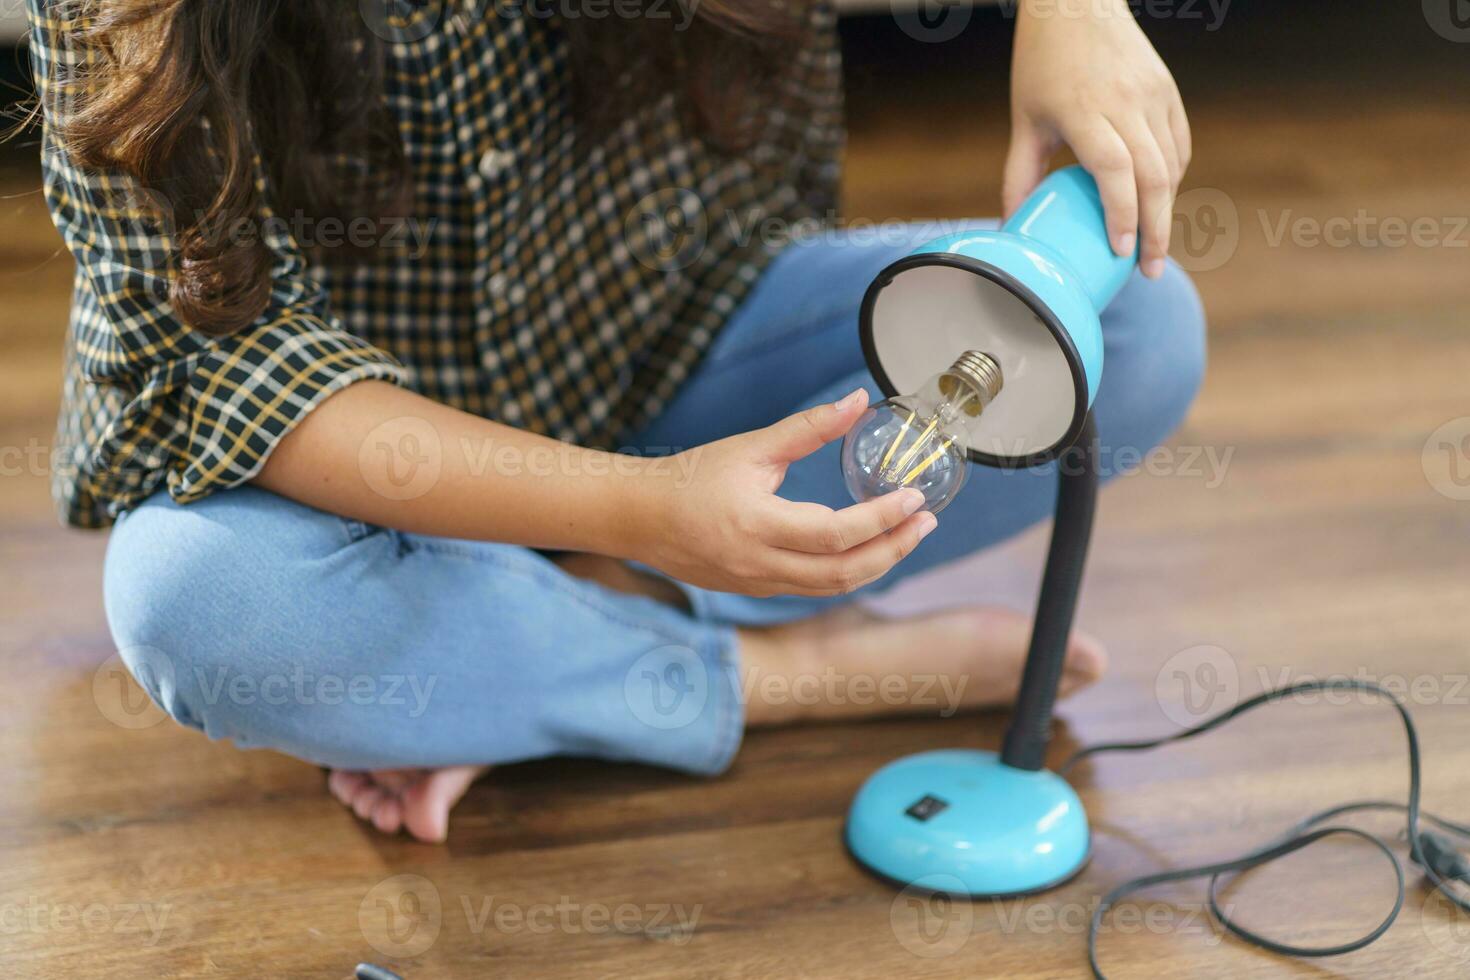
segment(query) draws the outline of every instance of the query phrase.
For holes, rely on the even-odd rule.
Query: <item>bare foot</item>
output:
[[[967,607],[900,619],[885,618],[847,604],[821,616],[773,628],[740,630],[743,690],[747,703],[747,724],[759,725],[901,713],[949,714],[961,709],[1011,705],[1016,695],[1030,639],[1031,618],[1012,610],[994,607]],[[622,561],[597,555],[567,553],[556,560],[568,573],[625,593],[643,595],[679,608],[687,608],[683,593],[666,580],[634,570]],[[1099,640],[1075,630],[1069,644],[1058,697],[1065,697],[1098,680],[1106,666],[1106,654]]]
[[[414,838],[431,843],[443,842],[447,836],[450,811],[476,779],[487,771],[488,766],[456,766],[437,769],[411,769],[364,772],[332,770],[327,781],[331,792],[362,819],[371,822],[378,830],[391,835],[405,828]]]
[[[949,714],[960,709],[1010,705],[1017,694],[1031,633],[1031,618],[1012,610],[990,607],[968,607],[900,619],[884,618],[852,605],[820,616],[779,627],[740,630],[741,666],[748,726],[760,726],[806,720],[831,720],[887,714]],[[1106,665],[1106,654],[1098,640],[1075,630],[1069,643],[1059,697],[1065,697],[1099,679]]]

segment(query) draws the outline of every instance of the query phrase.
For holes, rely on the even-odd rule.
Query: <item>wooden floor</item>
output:
[[[1082,926],[1097,895],[1127,876],[1244,851],[1314,809],[1359,796],[1401,797],[1406,784],[1404,743],[1389,709],[1365,705],[1280,705],[1199,742],[1148,755],[1099,759],[1076,776],[1096,830],[1094,861],[1070,886],[1022,902],[916,904],[856,870],[838,844],[845,806],[865,776],[887,759],[936,746],[996,746],[1003,715],[833,726],[750,735],[731,774],[704,782],[643,768],[566,761],[512,767],[474,788],[446,847],[377,837],[326,796],[318,770],[274,754],[240,752],[169,724],[127,728],[99,597],[103,537],[58,529],[47,497],[43,448],[50,439],[68,271],[24,165],[12,165],[0,214],[0,669],[0,958],[7,976],[344,977],[363,958],[394,965],[410,977],[1077,976],[1084,970]],[[1085,742],[1173,731],[1211,691],[1214,710],[1272,683],[1340,673],[1405,685],[1422,732],[1427,807],[1470,819],[1470,501],[1470,459],[1425,443],[1441,425],[1470,416],[1470,232],[1439,246],[1273,244],[1268,233],[1282,218],[1429,217],[1450,237],[1455,216],[1470,215],[1470,108],[1410,63],[1395,90],[1354,83],[1359,52],[1339,50],[1343,74],[1281,84],[1223,63],[1181,71],[1197,138],[1189,187],[1218,189],[1235,209],[1236,250],[1193,257],[1212,319],[1210,372],[1201,400],[1175,444],[1230,454],[1223,474],[1132,476],[1106,491],[1081,620],[1108,642],[1114,661],[1106,681],[1064,705],[1056,757]],[[996,208],[1005,126],[998,95],[909,102],[914,79],[888,87],[855,77],[848,210],[868,219],[988,213]],[[1283,961],[1221,937],[1206,923],[1197,884],[1156,890],[1104,937],[1102,958],[1115,977],[1220,976],[1464,977],[1470,969],[1470,921],[1424,895],[1414,874],[1402,919],[1376,946],[1314,964]],[[1370,928],[1391,902],[1391,877],[1368,848],[1332,844],[1295,856],[1228,893],[1244,922],[1303,943],[1340,942]],[[1041,537],[1034,535],[950,574],[942,593],[1025,604],[1034,586]],[[849,43],[872,47],[880,35],[859,31]],[[1168,42],[1188,52],[1187,30]]]

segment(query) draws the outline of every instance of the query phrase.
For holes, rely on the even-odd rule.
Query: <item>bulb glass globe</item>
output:
[[[966,449],[976,420],[999,393],[1002,383],[999,365],[987,355],[971,350],[960,357],[950,368],[931,377],[917,393],[893,397],[870,407],[844,438],[841,457],[845,483],[855,500],[862,502],[906,487],[923,491],[926,510],[936,514],[953,500],[965,483],[968,472]]]

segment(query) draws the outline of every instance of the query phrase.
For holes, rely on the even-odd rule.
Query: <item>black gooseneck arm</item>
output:
[[[1063,670],[1067,643],[1074,617],[1093,523],[1098,485],[1098,452],[1094,420],[1089,414],[1075,442],[1058,458],[1059,481],[1054,523],[1028,654],[1011,724],[1002,743],[1001,762],[1023,770],[1041,770],[1050,739],[1053,708]]]

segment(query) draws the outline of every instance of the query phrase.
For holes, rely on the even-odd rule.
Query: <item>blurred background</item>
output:
[[[1177,467],[1123,479],[1105,494],[1081,621],[1112,649],[1110,677],[1065,707],[1064,743],[1140,734],[1203,716],[1194,684],[1206,684],[1208,710],[1273,683],[1337,673],[1431,683],[1413,705],[1427,746],[1430,807],[1470,813],[1470,668],[1470,183],[1470,5],[1458,0],[1155,0],[1135,5],[1142,24],[1175,74],[1193,125],[1194,160],[1176,209],[1173,255],[1194,273],[1210,317],[1211,365],[1200,402],[1175,441]],[[40,199],[35,134],[23,132],[0,149],[0,665],[12,682],[0,689],[0,838],[0,903],[44,888],[57,895],[178,895],[191,929],[162,948],[171,969],[240,966],[239,928],[287,974],[342,964],[361,944],[350,915],[373,876],[442,860],[407,843],[370,839],[322,794],[317,773],[274,756],[233,752],[168,725],[123,731],[98,710],[101,671],[112,654],[99,599],[104,535],[60,529],[47,494],[47,471],[72,268]],[[515,832],[548,854],[604,834],[636,859],[630,828],[595,823],[581,800],[656,794],[658,827],[731,828],[713,847],[728,857],[794,862],[780,916],[757,916],[770,882],[726,880],[690,865],[726,926],[689,955],[708,972],[769,964],[764,955],[821,937],[861,966],[894,975],[924,965],[893,945],[885,923],[891,895],[845,866],[834,836],[851,791],[875,765],[904,751],[944,744],[995,744],[1000,721],[980,726],[922,722],[753,736],[732,779],[713,785],[557,762],[521,768],[472,795],[455,854],[533,889],[536,874],[506,858],[504,828],[479,810],[531,807],[540,823]],[[842,24],[851,135],[843,206],[852,221],[995,215],[1006,143],[1010,19],[1005,6],[911,8],[853,4]],[[1348,797],[1403,791],[1403,752],[1382,710],[1303,708],[1139,766],[1091,772],[1084,798],[1099,824],[1128,826],[1151,845],[1101,851],[1082,888],[1208,853],[1233,853],[1308,811]],[[1370,951],[1333,961],[1334,976],[1465,975],[1470,933],[1423,910],[1420,895],[1403,925]],[[1279,910],[1332,909],[1310,941],[1342,941],[1370,926],[1389,894],[1314,872],[1357,867],[1351,855],[1302,873],[1272,872],[1256,897],[1293,899]],[[1035,533],[966,567],[957,595],[1027,605],[1044,538]],[[110,964],[124,975],[143,959],[133,943],[84,934],[58,954],[54,933],[0,935],[0,949],[31,963]],[[315,830],[314,885],[289,866],[218,863],[221,842],[254,854],[256,836]],[[1141,954],[1155,975],[1187,975],[1200,952],[1198,936],[1113,937]],[[1008,975],[1073,975],[1079,935],[1039,938]],[[604,952],[591,937],[513,948],[571,976]],[[1298,968],[1226,948],[1208,974],[1297,975]],[[0,66],[13,107],[25,102],[24,49],[4,48]],[[158,846],[212,870],[183,876],[131,855]],[[226,893],[243,888],[270,915],[232,924]],[[312,907],[321,933],[305,943],[292,902]],[[16,0],[0,3],[10,44],[20,29]],[[955,956],[938,966],[974,976],[974,956]],[[442,940],[430,956],[454,963],[458,940]],[[1242,776],[1242,765],[1268,759],[1272,775]],[[782,838],[756,843],[758,830],[778,827]],[[751,802],[788,795],[782,809]],[[870,914],[883,928],[853,931]]]

